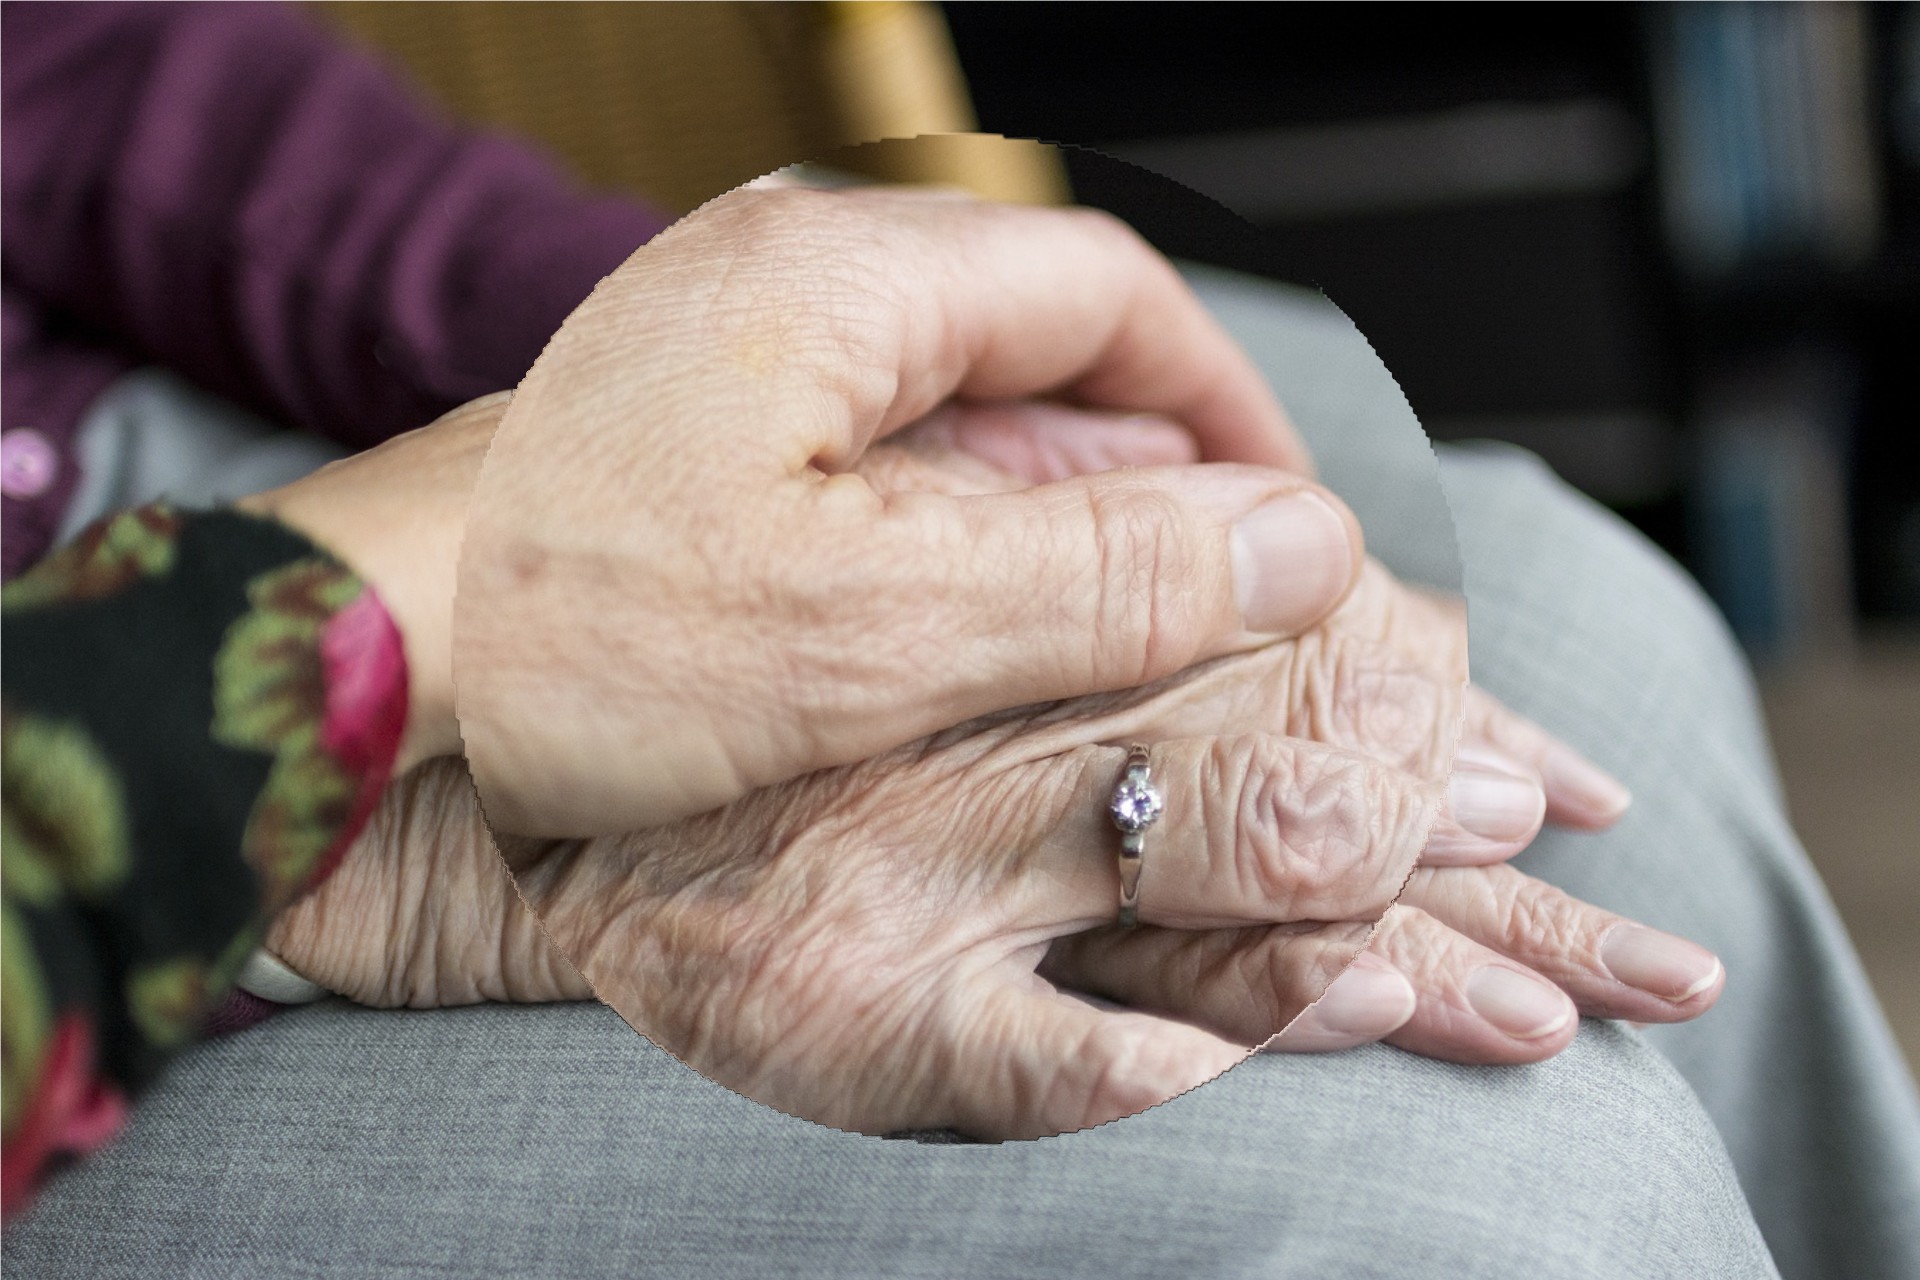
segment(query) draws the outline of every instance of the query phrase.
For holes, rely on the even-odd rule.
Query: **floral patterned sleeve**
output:
[[[4,920],[0,922],[0,1067],[4,1074],[4,1209],[10,1215],[53,1168],[101,1145],[123,1121],[127,1100],[197,1033],[276,912],[329,874],[373,808],[389,775],[404,727],[408,693],[401,638],[374,592],[338,561],[280,524],[230,511],[187,513],[155,505],[111,516],[5,588],[0,833]]]

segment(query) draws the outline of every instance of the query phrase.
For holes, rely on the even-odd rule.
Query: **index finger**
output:
[[[1163,257],[1120,220],[1094,210],[1002,205],[942,192],[866,189],[852,192],[736,191],[686,220],[731,229],[730,269],[805,276],[825,288],[813,291],[814,316],[797,318],[768,307],[759,322],[779,326],[784,350],[800,349],[793,326],[816,324],[833,340],[817,350],[835,353],[835,410],[845,417],[821,444],[817,460],[832,469],[850,466],[870,442],[922,417],[950,398],[1006,400],[1049,394],[1097,408],[1168,415],[1194,434],[1204,461],[1242,462],[1313,474],[1310,455],[1259,371]]]
[[[933,324],[914,327],[925,339],[903,349],[903,371],[926,375],[924,384],[902,379],[915,392],[998,400],[1056,390],[1088,406],[1165,414],[1191,430],[1205,460],[1247,462],[1312,474],[1310,453],[1253,362],[1210,314],[1167,259],[1118,218],[1091,209],[1051,209],[948,200],[917,208],[916,229],[929,240],[928,253],[949,248],[937,293],[909,294],[903,301],[916,318],[932,319],[932,306],[944,311]],[[880,429],[886,432],[932,408],[933,404],[905,397],[889,408]]]

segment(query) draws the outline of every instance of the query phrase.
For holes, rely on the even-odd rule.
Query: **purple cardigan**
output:
[[[4,506],[4,573],[9,579],[44,555],[77,479],[72,435],[89,405],[113,378],[136,364],[159,364],[276,420],[365,446],[422,424],[463,400],[516,384],[561,321],[604,276],[671,219],[633,201],[584,193],[531,146],[463,130],[419,103],[393,71],[290,8],[265,4],[6,4],[0,7],[0,275],[4,307],[0,375],[0,500]]]

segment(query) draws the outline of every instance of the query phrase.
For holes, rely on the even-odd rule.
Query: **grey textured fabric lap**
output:
[[[1648,1028],[1645,1036],[1690,1082],[1726,1141],[1748,1198],[1783,1273],[1792,1277],[1920,1277],[1920,1112],[1912,1082],[1836,913],[1785,818],[1751,681],[1722,624],[1692,584],[1604,513],[1577,501],[1530,456],[1500,450],[1442,472],[1457,510],[1467,569],[1475,677],[1513,706],[1588,749],[1632,787],[1636,803],[1617,829],[1601,839],[1551,835],[1520,856],[1514,865],[1592,902],[1695,939],[1719,953],[1728,970],[1727,986],[1715,1009],[1695,1023]]]
[[[15,1276],[447,1276],[912,1277],[1757,1276],[1772,1274],[1716,1137],[1679,1079],[1648,1047],[1615,1028],[1594,1025],[1555,1063],[1505,1072],[1452,1067],[1381,1049],[1318,1059],[1256,1058],[1208,1087],[1127,1122],[1064,1138],[996,1146],[933,1146],[852,1136],[777,1114],[715,1086],[641,1040],[600,1006],[380,1014],[327,1003],[196,1053],[165,1079],[116,1148],[54,1187],[43,1207],[8,1236],[6,1270]]]
[[[38,1209],[6,1232],[4,1265],[17,1276],[179,1275],[1204,1276],[1754,1277],[1774,1274],[1769,1244],[1789,1276],[1920,1274],[1919,1214],[1900,1214],[1920,1187],[1920,1121],[1858,967],[1783,819],[1744,670],[1709,612],[1679,573],[1520,454],[1454,452],[1442,469],[1465,553],[1477,679],[1621,772],[1639,796],[1632,817],[1607,837],[1545,836],[1523,865],[1587,897],[1707,941],[1729,964],[1727,997],[1698,1025],[1646,1034],[1589,1022],[1566,1054],[1532,1068],[1461,1068],[1378,1048],[1319,1058],[1259,1057],[1202,1090],[1122,1124],[1038,1143],[945,1147],[857,1138],[772,1113],[692,1074],[595,1005],[383,1014],[328,1002],[188,1054],[142,1104],[120,1142],[50,1185]],[[1376,550],[1403,573],[1446,585],[1457,572],[1428,453],[1390,379],[1337,311],[1288,291],[1205,273],[1202,291],[1265,367],[1312,439],[1327,479],[1356,505]]]

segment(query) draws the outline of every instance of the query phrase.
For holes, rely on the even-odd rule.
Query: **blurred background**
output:
[[[1126,211],[1166,252],[1320,286],[1367,333],[1435,439],[1493,437],[1523,444],[1671,551],[1711,592],[1758,665],[1792,815],[1851,928],[1913,1063],[1920,1055],[1920,467],[1920,424],[1909,388],[1920,332],[1920,5],[1838,3],[1497,6],[911,4],[319,4],[323,16],[396,57],[458,114],[538,137],[587,176],[681,211],[763,172],[808,158],[882,179],[956,181],[1001,198],[1112,204],[1115,166],[1045,149],[967,146],[837,152],[866,139],[973,130],[1089,146],[1180,180],[1268,232],[1259,253],[1186,206]]]

